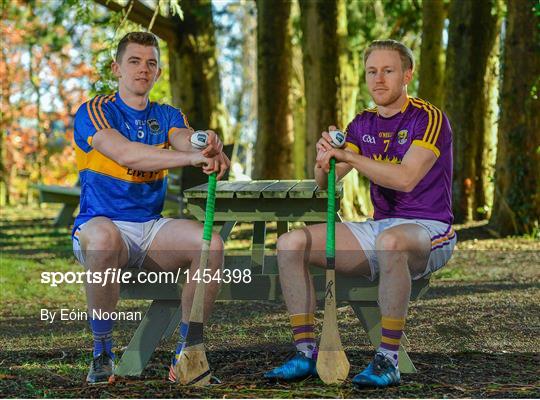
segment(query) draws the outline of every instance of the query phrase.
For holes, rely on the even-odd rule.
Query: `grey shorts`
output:
[[[141,268],[149,248],[158,231],[168,222],[173,218],[161,218],[154,220],[142,222],[112,221],[118,228],[128,251],[128,262],[127,267],[137,268]],[[77,228],[73,235],[73,249],[76,259],[84,266],[85,264],[84,256],[78,237],[80,232],[84,230],[86,222]]]
[[[378,235],[388,228],[404,224],[416,224],[427,230],[431,239],[431,251],[426,268],[423,272],[411,277],[415,280],[427,276],[444,266],[450,259],[457,240],[457,236],[451,225],[439,221],[418,219],[389,218],[375,221],[371,220],[363,222],[344,222],[358,241],[368,260],[371,271],[371,280],[375,280],[379,273],[379,266],[375,244]]]

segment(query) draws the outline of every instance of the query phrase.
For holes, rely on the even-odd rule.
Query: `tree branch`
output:
[[[165,17],[158,14],[150,31],[155,34],[170,44],[175,41],[178,34],[182,29],[182,23],[175,17]],[[127,19],[144,26],[148,26],[154,15],[155,10],[153,10],[142,3],[138,0],[132,0],[134,3]],[[119,12],[127,9],[130,5],[123,6],[117,3],[113,0],[95,0],[95,2],[107,8],[112,11]]]

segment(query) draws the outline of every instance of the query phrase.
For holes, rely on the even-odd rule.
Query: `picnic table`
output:
[[[66,226],[73,223],[73,215],[75,211],[79,206],[81,189],[78,183],[72,187],[38,184],[34,186],[39,192],[40,198],[40,202],[57,203],[64,204],[55,219],[53,223],[54,226]]]
[[[251,247],[247,254],[225,254],[224,270],[251,268],[251,283],[223,284],[217,300],[282,300],[275,250],[265,249],[265,241],[268,224],[276,222],[278,235],[288,232],[291,222],[317,223],[326,222],[327,191],[319,190],[314,180],[264,180],[260,181],[221,181],[217,183],[215,213],[215,222],[225,243],[234,227],[239,222],[251,224],[253,228]],[[180,302],[181,288],[178,284],[146,285],[132,283],[121,286],[120,297],[124,299],[151,299],[151,304],[118,364],[116,374],[122,376],[140,376],[161,339],[170,337],[178,326],[181,316]],[[375,348],[380,344],[380,311],[377,303],[378,293],[378,282],[372,282],[364,278],[338,276],[336,278],[336,297],[338,301],[347,303],[351,306]],[[207,183],[184,191],[184,195],[187,200],[187,210],[200,221],[204,220],[207,191]],[[416,370],[406,351],[408,343],[407,337],[403,335],[399,361],[400,370],[404,373],[412,373]],[[323,269],[313,269],[317,300],[324,300],[325,277]],[[417,299],[428,290],[429,279],[422,279],[412,282],[411,300]],[[341,197],[342,189],[340,184],[336,190],[336,197]],[[336,205],[336,214],[339,210],[339,200]]]

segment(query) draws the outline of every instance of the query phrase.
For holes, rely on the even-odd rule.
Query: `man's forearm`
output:
[[[323,190],[327,188],[328,182],[328,174],[321,168],[315,167],[314,175],[317,185]],[[341,180],[352,168],[348,164],[344,162],[336,163],[336,182]]]
[[[328,184],[328,174],[321,168],[317,168],[319,167],[315,166],[314,173],[315,180],[318,186],[322,189],[326,189],[326,188]]]
[[[352,153],[348,153],[346,162],[353,168],[357,170],[361,174],[376,184],[387,188],[405,192],[412,190],[411,183],[412,180],[406,169],[402,164],[393,164],[370,159],[364,156]]]
[[[185,128],[179,128],[169,136],[169,141],[173,148],[179,151],[191,152],[195,150],[193,148],[190,140],[193,130]]]
[[[191,165],[191,154],[187,152],[173,150],[161,149],[148,145],[133,142],[127,146],[124,153],[117,162],[124,166],[135,170],[144,171],[154,171]]]
[[[125,167],[141,171],[153,171],[190,165],[195,154],[187,152],[169,150],[141,143],[129,141],[114,129],[98,131],[94,136],[92,142],[92,146],[99,152],[108,158]]]

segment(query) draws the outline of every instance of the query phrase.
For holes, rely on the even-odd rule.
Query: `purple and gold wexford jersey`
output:
[[[423,147],[433,151],[437,158],[434,165],[411,192],[403,192],[383,187],[370,181],[370,193],[375,212],[374,219],[395,218],[427,219],[440,221],[451,224],[453,219],[451,200],[452,162],[452,133],[447,117],[437,108],[424,100],[410,97],[399,113],[389,118],[385,118],[379,115],[376,108],[366,110],[356,116],[347,128],[347,147],[362,155],[378,161],[399,164],[410,147],[414,145]]]

